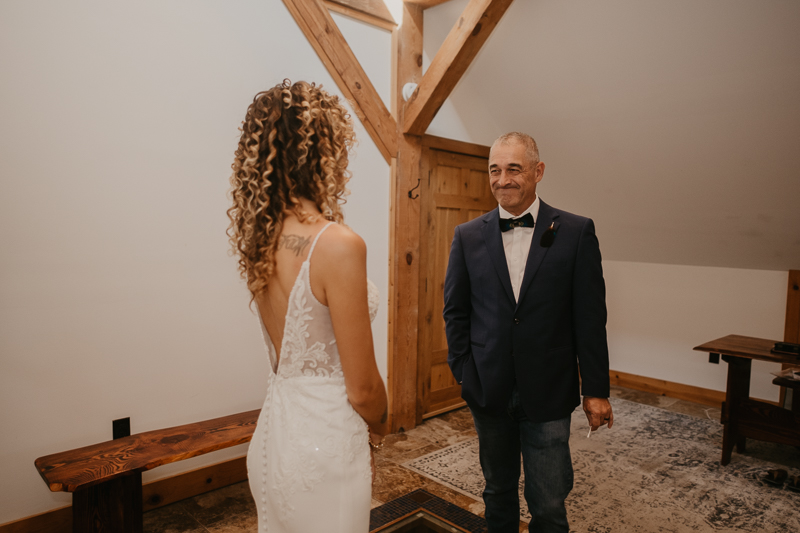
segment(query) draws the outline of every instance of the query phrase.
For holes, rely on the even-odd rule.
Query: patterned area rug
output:
[[[760,479],[767,470],[780,467],[772,463],[735,453],[728,466],[720,466],[722,427],[718,421],[701,419],[619,399],[611,399],[616,419],[612,429],[602,428],[587,439],[588,425],[581,409],[574,411],[570,443],[575,474],[574,488],[566,502],[571,531],[599,533],[622,532],[675,532],[700,531],[729,532],[800,532],[800,493],[764,484]],[[478,442],[475,438],[407,462],[405,466],[480,501],[484,484],[478,460]],[[521,520],[529,521],[530,517],[522,495],[522,480],[520,484]],[[782,467],[788,470],[790,475],[800,474],[800,470]],[[760,443],[748,439],[748,450]]]

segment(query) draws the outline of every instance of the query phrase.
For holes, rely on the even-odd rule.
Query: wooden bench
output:
[[[167,464],[251,441],[260,409],[200,422],[147,432],[38,458],[34,463],[51,491],[73,492],[73,533],[143,533],[142,504],[142,472]]]

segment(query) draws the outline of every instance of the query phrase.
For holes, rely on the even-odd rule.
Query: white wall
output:
[[[227,251],[228,178],[242,118],[255,93],[288,78],[321,82],[331,93],[339,91],[280,0],[201,2],[182,0],[112,3],[95,0],[72,3],[37,1],[0,3],[0,248],[0,475],[0,524],[70,503],[69,494],[49,492],[32,465],[36,457],[110,439],[112,419],[129,416],[134,433],[259,408],[263,400],[266,363],[259,328],[248,308],[248,294]],[[357,123],[358,144],[345,220],[366,239],[369,249],[369,274],[382,290],[384,305],[374,325],[376,350],[382,375],[386,375],[386,313],[388,238],[389,168],[363,128]],[[382,96],[389,99],[390,33],[336,17]],[[149,480],[245,453],[244,446],[154,470]]]
[[[729,334],[736,334],[769,339],[782,339],[788,274],[784,272],[640,263],[605,260],[604,267],[607,290],[609,348],[611,368],[633,374],[722,391],[726,388],[727,363],[709,364],[707,353],[692,351],[693,347]],[[751,382],[751,397],[777,401],[779,388],[772,384],[773,372],[780,370],[780,364],[754,361]]]

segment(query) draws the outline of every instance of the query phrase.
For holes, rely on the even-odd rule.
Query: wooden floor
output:
[[[479,515],[483,514],[483,504],[403,467],[402,463],[476,436],[469,410],[464,408],[425,421],[422,425],[405,433],[387,437],[386,444],[376,457],[377,475],[373,490],[373,507],[400,497],[418,488],[422,488],[435,495]],[[152,533],[193,533],[220,532],[239,533],[256,531],[255,508],[246,481],[145,513],[145,531]],[[720,410],[688,401],[612,386],[612,396],[692,416],[720,420]],[[788,467],[800,467],[800,459],[771,458],[775,462],[786,461]],[[525,531],[525,524],[520,523],[520,531]]]

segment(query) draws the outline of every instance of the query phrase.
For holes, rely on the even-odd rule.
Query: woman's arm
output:
[[[347,395],[352,406],[368,425],[370,432],[382,437],[388,433],[388,403],[383,381],[379,373],[375,359],[368,304],[366,265],[366,245],[359,236],[350,230],[341,226],[333,226],[320,241],[315,252],[315,267],[321,277],[325,299],[329,308],[344,375]]]

